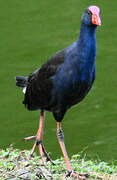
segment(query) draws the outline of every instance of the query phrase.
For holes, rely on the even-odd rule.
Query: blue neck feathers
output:
[[[77,42],[78,44],[78,48],[79,54],[81,61],[84,61],[89,64],[90,62],[91,64],[94,63],[96,54],[96,38],[95,33],[96,35],[95,31],[96,33],[96,26],[90,26],[83,24],[81,24],[80,34],[79,39]]]
[[[90,38],[95,38],[96,27],[98,26],[91,25],[93,26],[87,25],[86,25],[82,23],[81,26],[80,31],[80,35],[79,40],[84,41]]]

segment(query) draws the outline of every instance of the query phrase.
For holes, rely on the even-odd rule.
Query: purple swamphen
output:
[[[24,94],[24,98],[23,103],[28,110],[40,110],[39,127],[36,136],[27,137],[26,140],[37,139],[32,149],[32,155],[36,146],[38,147],[43,163],[49,160],[52,162],[45,149],[43,143],[43,132],[45,115],[44,111],[51,111],[57,123],[57,136],[64,158],[66,166],[67,172],[67,176],[71,176],[75,177],[79,179],[86,179],[86,174],[78,174],[74,172],[71,166],[64,142],[64,136],[62,128],[62,124],[61,122],[67,110],[74,105],[80,103],[90,90],[95,79],[95,71],[96,49],[96,30],[97,26],[101,25],[100,11],[99,7],[95,6],[89,6],[85,11],[82,16],[81,21],[81,25],[79,39],[71,45],[64,49],[59,51],[52,56],[49,60],[38,69],[26,77],[22,76],[16,76],[16,85],[23,88]]]

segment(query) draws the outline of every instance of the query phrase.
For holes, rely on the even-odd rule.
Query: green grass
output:
[[[38,112],[29,112],[23,107],[22,103],[23,96],[18,88],[15,87],[15,82],[14,77],[17,75],[27,75],[35,69],[41,66],[42,63],[55,52],[71,44],[78,37],[80,25],[80,18],[85,8],[91,4],[95,4],[101,6],[102,16],[102,26],[98,28],[97,33],[98,48],[97,53],[97,76],[96,81],[92,90],[90,93],[82,103],[72,109],[67,113],[63,122],[66,143],[69,150],[70,155],[76,154],[84,148],[87,147],[87,153],[92,157],[99,155],[102,159],[110,161],[117,158],[117,152],[116,154],[117,145],[116,141],[117,137],[116,131],[117,123],[116,119],[117,115],[117,105],[116,88],[117,82],[116,77],[117,65],[116,61],[117,53],[117,36],[116,34],[117,30],[116,21],[117,15],[116,10],[117,2],[108,0],[104,1],[100,0],[89,0],[91,1],[83,0],[61,0],[57,1],[51,0],[46,1],[40,0],[1,0],[0,5],[0,80],[0,135],[1,140],[0,144],[1,148],[8,147],[9,144],[14,143],[16,148],[30,148],[31,144],[25,144],[19,140],[26,136],[35,134],[38,126]],[[52,152],[52,156],[56,158],[60,156],[60,152],[56,140],[55,132],[56,126],[52,116],[47,112],[46,130],[45,133],[45,143],[49,152]]]
[[[11,180],[15,179],[19,180],[20,179],[29,179],[33,180],[42,179],[50,179],[59,180],[63,178],[64,179],[73,179],[71,178],[64,178],[66,173],[65,169],[65,165],[63,159],[64,158],[57,159],[53,161],[56,165],[52,165],[52,164],[48,162],[46,166],[47,167],[42,166],[41,160],[39,156],[35,155],[33,156],[35,157],[30,157],[30,151],[25,150],[21,151],[17,149],[14,149],[11,147],[5,150],[0,150],[0,180],[7,179]],[[75,172],[84,173],[88,173],[90,177],[86,180],[116,180],[117,178],[117,166],[113,164],[115,163],[114,162],[110,164],[105,162],[101,162],[100,160],[94,160],[96,161],[91,160],[87,160],[85,156],[83,158],[82,156],[77,154],[78,155],[73,155],[71,158],[71,163],[73,168]]]

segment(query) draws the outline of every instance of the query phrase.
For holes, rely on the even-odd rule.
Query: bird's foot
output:
[[[49,161],[52,165],[56,165],[55,164],[49,156],[47,152],[45,155],[44,153],[42,157],[41,155],[41,158],[44,166],[45,165],[46,166]]]
[[[49,162],[53,165],[55,165],[51,158],[50,159],[49,153],[46,152],[48,151],[46,151],[44,146],[42,142],[41,144],[41,147],[42,151],[40,152],[43,152],[39,154],[41,154],[41,158],[45,165],[48,163],[46,162]],[[40,150],[39,146],[38,147]]]
[[[67,177],[65,178],[69,177],[79,180],[86,180],[89,176],[89,174],[85,173],[79,173],[72,171],[68,171],[65,177]]]
[[[27,137],[23,139],[27,141],[36,139],[36,141],[33,146],[31,152],[30,157],[33,157],[33,154],[37,146],[39,149],[40,152],[40,145],[41,147],[41,152],[40,153],[43,164],[45,165],[48,163],[46,162],[51,162],[51,164],[56,165],[54,163],[47,152],[46,151],[44,146],[42,140],[37,140],[37,136],[29,136],[31,137]]]

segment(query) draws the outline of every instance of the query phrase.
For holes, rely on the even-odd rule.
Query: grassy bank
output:
[[[66,179],[72,179],[70,178],[64,178],[65,174],[65,167],[63,159],[57,159],[53,161],[56,165],[53,165],[48,162],[46,167],[45,167],[41,164],[41,160],[39,156],[35,155],[33,155],[35,156],[30,158],[30,151],[25,150],[21,151],[17,149],[14,149],[11,147],[5,150],[0,150],[0,180],[8,179],[11,180],[17,180],[21,179],[28,180],[32,180],[45,179],[49,180],[51,179],[55,180]],[[88,180],[117,180],[117,167],[114,163],[109,164],[105,162],[101,162],[100,160],[91,161],[93,160],[86,160],[86,158],[81,158],[81,156],[79,155],[73,155],[71,159],[71,162],[73,167],[76,172],[85,172],[89,173],[90,177],[89,176]]]

